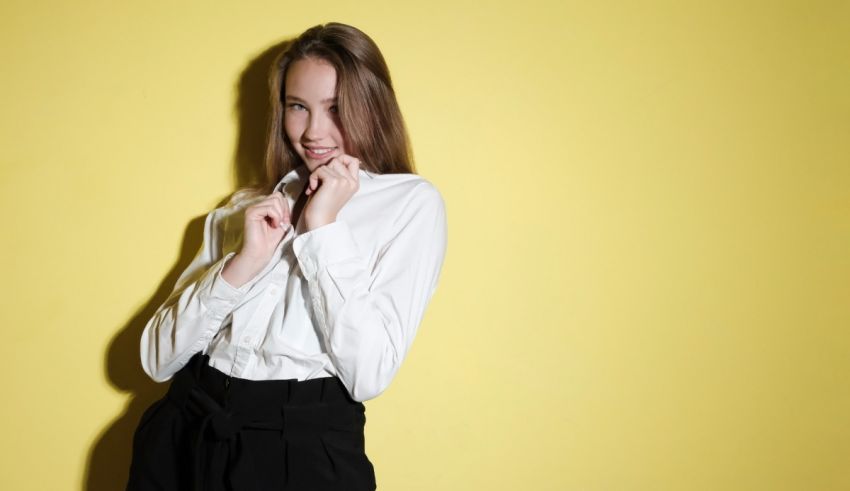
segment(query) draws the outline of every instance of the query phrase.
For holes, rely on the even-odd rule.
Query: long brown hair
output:
[[[376,173],[415,173],[410,148],[409,137],[396,98],[387,65],[378,47],[370,37],[353,26],[333,22],[312,27],[293,40],[287,49],[277,56],[271,68],[269,80],[271,113],[269,119],[265,160],[266,180],[257,191],[267,195],[281,178],[302,163],[285,134],[283,122],[285,91],[285,79],[288,67],[295,61],[310,57],[328,62],[335,68],[337,75],[337,105],[348,152],[362,160],[361,169]]]

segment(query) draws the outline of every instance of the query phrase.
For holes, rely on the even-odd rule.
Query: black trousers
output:
[[[363,404],[353,400],[337,377],[301,381],[287,380],[254,381],[230,377],[208,365],[208,356],[199,353],[173,377],[168,394],[145,411],[134,435],[128,491],[153,490],[254,491],[279,490],[372,490],[376,488],[373,466],[365,454],[364,441],[365,411]]]

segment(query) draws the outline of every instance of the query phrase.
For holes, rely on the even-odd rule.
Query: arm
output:
[[[203,350],[222,327],[229,315],[260,275],[237,288],[225,281],[221,275],[222,269],[236,253],[232,252],[221,258],[220,235],[218,221],[219,208],[210,212],[205,221],[202,246],[188,267],[181,273],[172,292],[147,323],[141,336],[140,347],[141,362],[144,370],[156,382],[168,381],[196,353]]]
[[[425,181],[413,189],[411,198],[390,226],[391,235],[381,249],[375,266],[370,271],[345,221],[336,221],[296,237],[293,247],[308,284],[320,330],[338,375],[355,400],[362,401],[376,397],[388,387],[410,347],[427,305],[436,287],[445,254],[447,236],[445,206],[438,190]]]

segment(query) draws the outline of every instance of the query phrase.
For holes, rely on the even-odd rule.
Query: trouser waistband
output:
[[[339,403],[344,402],[355,403],[338,377],[329,377],[300,381],[294,379],[288,380],[250,380],[230,376],[209,365],[209,356],[198,353],[190,359],[186,367],[175,375],[175,379],[179,377],[187,378],[184,383],[196,385],[223,406],[233,403],[238,405],[241,399],[249,399],[253,401],[261,401],[267,405],[294,405],[318,403]]]
[[[167,397],[180,408],[189,419],[197,423],[194,447],[196,489],[203,489],[204,466],[226,463],[228,478],[235,489],[244,489],[245,484],[251,482],[251,463],[242,457],[238,444],[244,430],[278,431],[283,439],[295,439],[316,436],[335,426],[344,427],[349,424],[353,413],[346,407],[361,404],[352,400],[337,376],[304,381],[290,380],[270,380],[256,381],[231,377],[208,365],[209,356],[198,353],[173,378]]]

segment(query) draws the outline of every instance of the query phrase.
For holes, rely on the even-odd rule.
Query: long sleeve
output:
[[[147,323],[141,336],[140,349],[141,361],[144,371],[155,381],[162,382],[170,379],[196,353],[203,350],[225,323],[226,319],[257,278],[253,279],[239,288],[232,286],[220,276],[225,263],[236,254],[232,252],[222,257],[217,219],[222,208],[209,212],[205,221],[202,246],[188,267],[181,273],[171,294]]]
[[[296,237],[292,246],[308,284],[314,312],[331,360],[340,378],[355,400],[362,401],[376,397],[386,389],[397,372],[410,347],[427,305],[436,288],[446,249],[447,231],[445,204],[436,188],[425,180],[411,190],[410,197],[390,224],[386,240],[381,245],[374,265],[370,268],[351,231],[344,221],[333,222]]]

